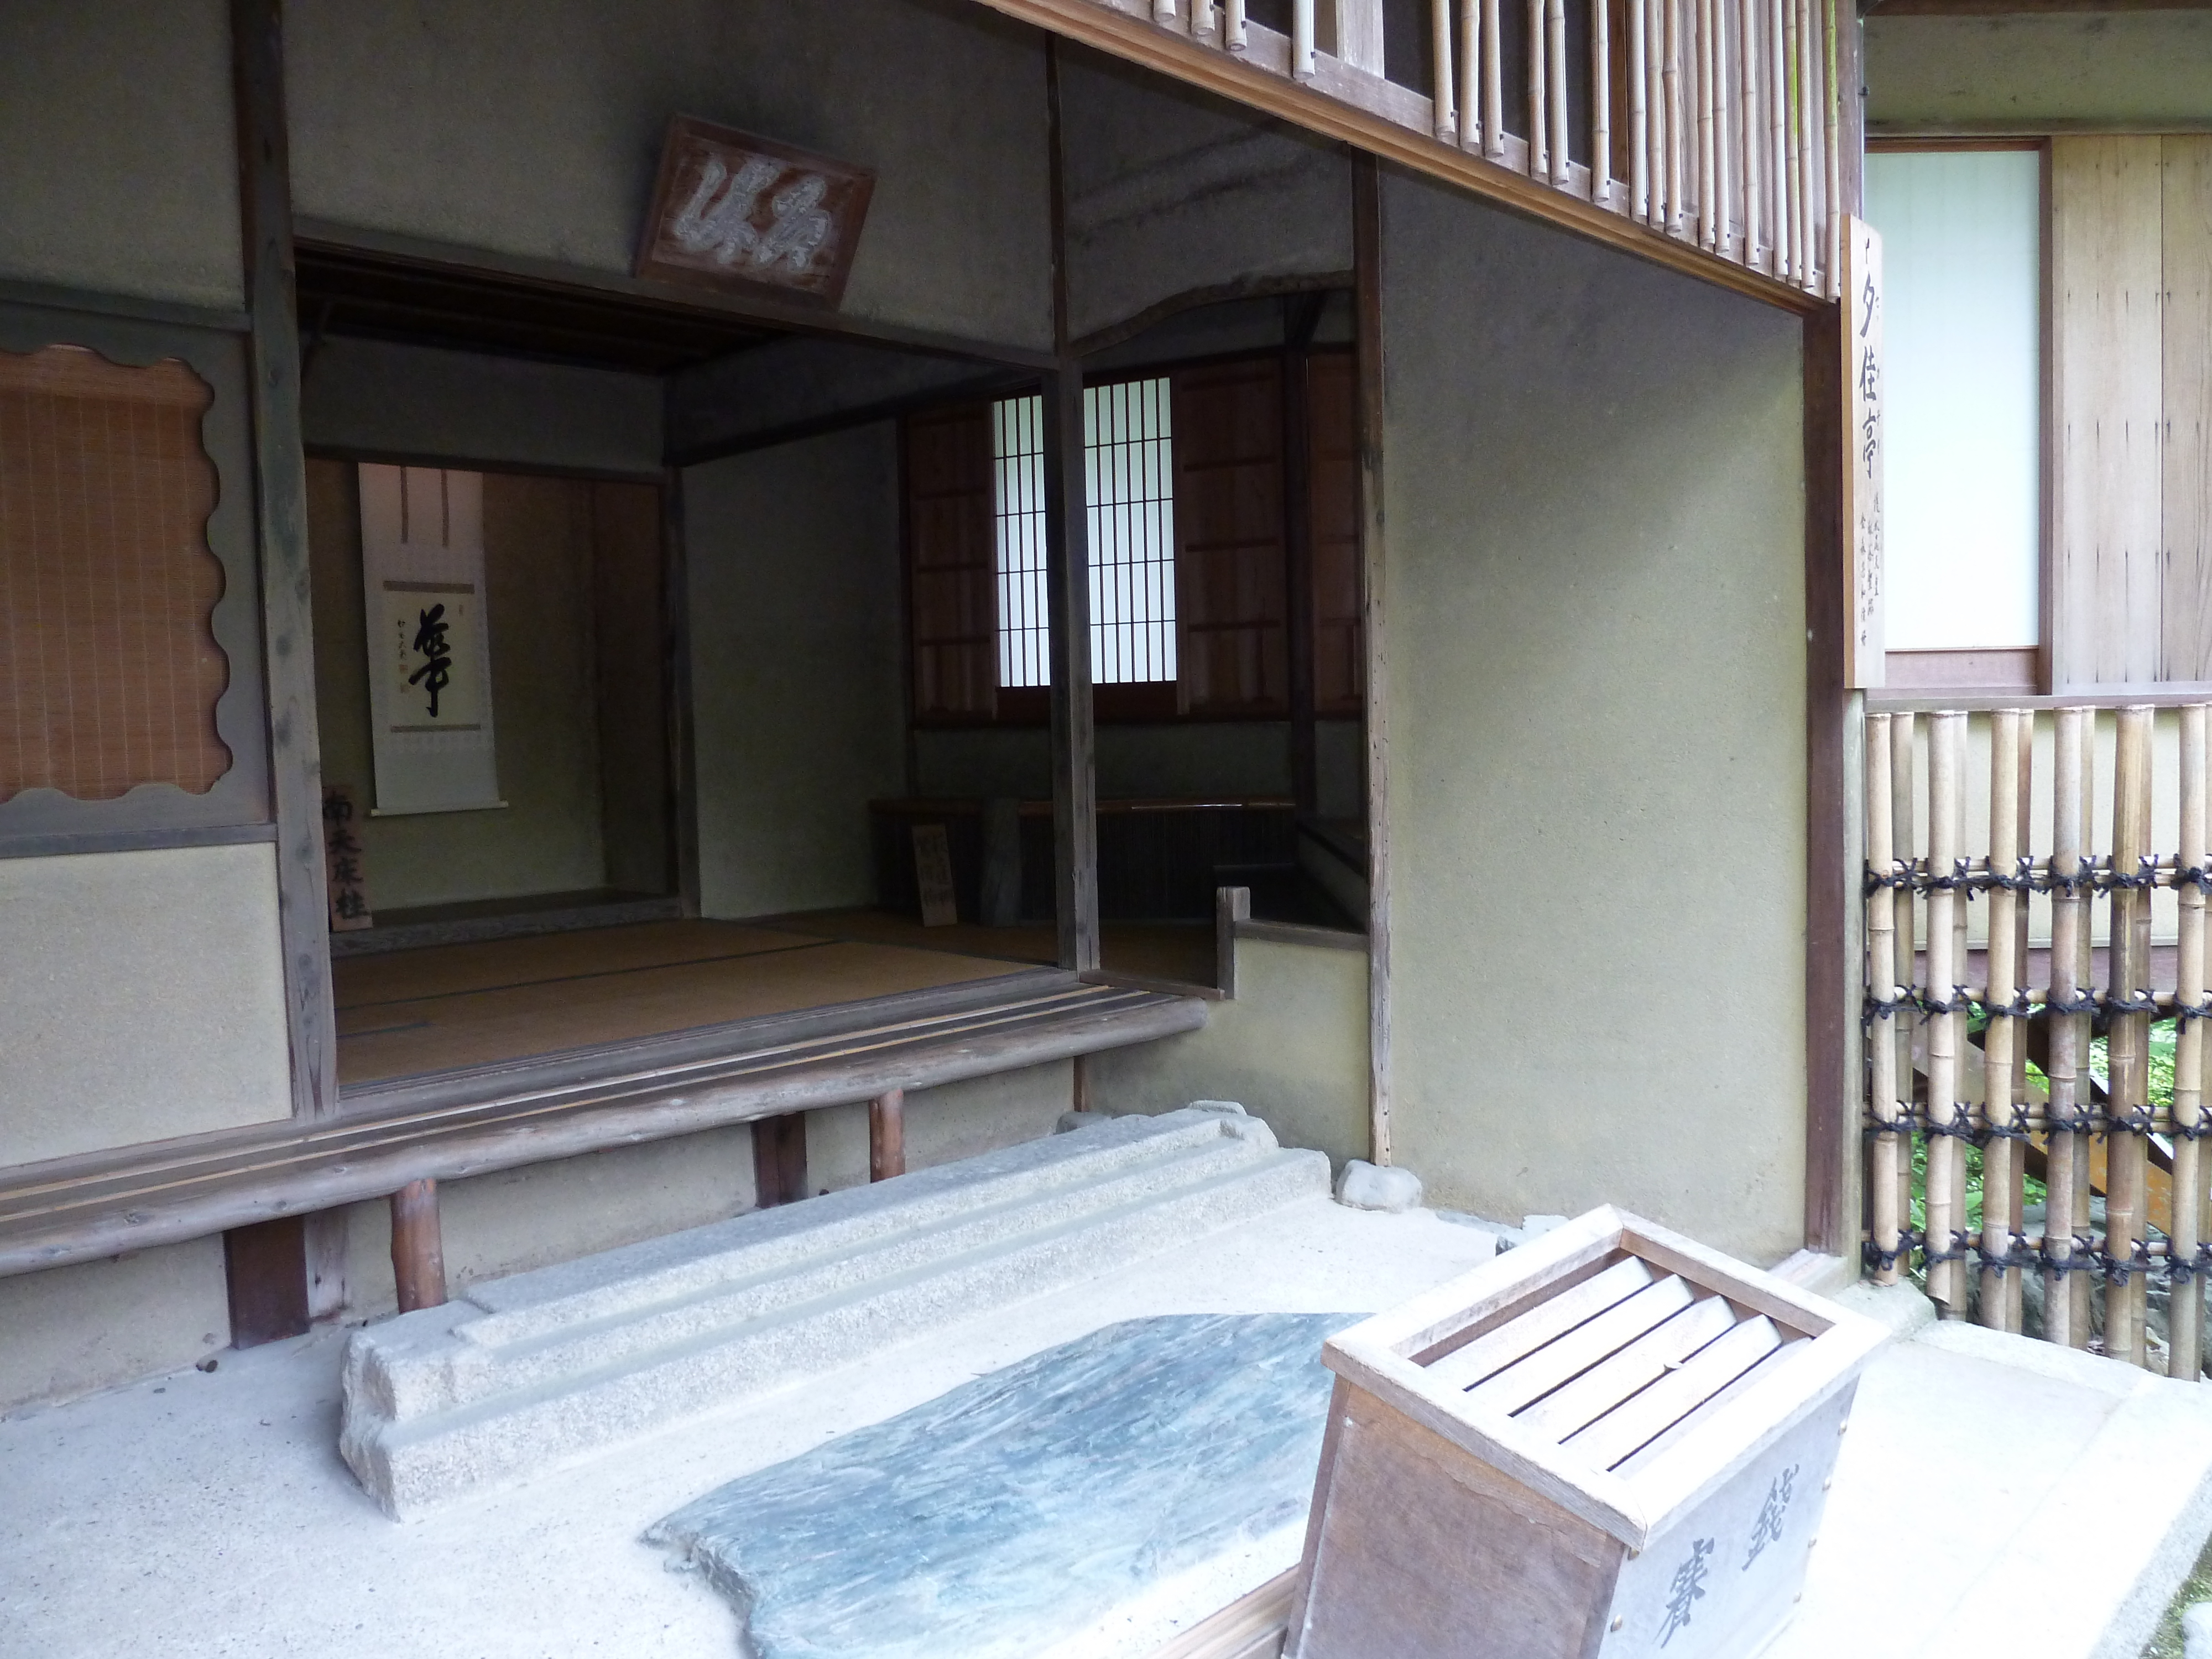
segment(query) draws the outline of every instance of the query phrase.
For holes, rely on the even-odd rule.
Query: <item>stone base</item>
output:
[[[1184,1110],[1156,1117],[1125,1117],[963,1161],[471,1287],[465,1297],[357,1333],[346,1353],[341,1453],[370,1493],[393,1516],[854,1359],[935,1325],[1058,1287],[1130,1259],[1186,1245],[1194,1236],[1328,1190],[1328,1161],[1318,1152],[1282,1151],[1261,1120]]]

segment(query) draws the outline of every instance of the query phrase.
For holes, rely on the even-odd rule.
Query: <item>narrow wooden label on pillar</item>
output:
[[[334,932],[367,928],[374,925],[366,895],[363,847],[360,838],[359,810],[350,785],[326,784],[323,791],[323,825],[330,927]]]
[[[920,904],[924,927],[950,926],[957,921],[957,908],[947,830],[944,824],[916,824],[912,830]]]
[[[1844,684],[1851,689],[1877,689],[1885,684],[1883,499],[1883,353],[1882,246],[1879,233],[1858,217],[1846,217],[1842,234],[1843,365],[1846,409],[1842,498],[1847,605]]]

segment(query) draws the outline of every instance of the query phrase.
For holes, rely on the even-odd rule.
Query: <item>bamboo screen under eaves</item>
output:
[[[230,754],[216,732],[216,706],[228,683],[228,664],[210,629],[224,575],[206,538],[218,482],[199,434],[212,390],[179,361],[125,368],[78,346],[54,345],[28,355],[0,352],[0,800],[36,787],[86,800],[115,799],[141,783],[164,782],[203,793],[229,768]]]
[[[2205,929],[2212,848],[2207,811],[2207,707],[2148,707],[1867,715],[1866,1265],[1882,1283],[1910,1275],[1951,1313],[2197,1380],[2204,1368],[2204,1295],[2212,1260],[2206,1224],[2204,1023],[2212,1019]]]

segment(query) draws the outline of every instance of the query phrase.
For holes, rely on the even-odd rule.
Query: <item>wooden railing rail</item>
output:
[[[1048,21],[1088,10],[1139,19],[1240,64],[1296,82],[1314,96],[1346,103],[1708,255],[1820,298],[1834,298],[1842,216],[1839,50],[1835,0],[1425,0],[1430,78],[1425,90],[1401,85],[1384,76],[1382,0],[1291,0],[1288,36],[1253,20],[1242,0],[987,0],[987,3]],[[1509,62],[1505,17],[1517,6],[1526,48]]]
[[[2204,910],[2212,869],[2206,806],[2208,705],[2158,710],[2148,705],[1871,713],[1866,717],[1866,1266],[1880,1283],[1913,1274],[1947,1311],[2197,1380],[2202,1375],[2206,1237],[2204,1021],[2210,1019]],[[2154,1085],[2154,1027],[2174,1022],[2167,1079]],[[2026,1200],[2039,1179],[2045,1198],[2039,1219]]]

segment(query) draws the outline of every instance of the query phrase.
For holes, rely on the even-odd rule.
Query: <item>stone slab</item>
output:
[[[1157,1584],[1274,1534],[1304,1530],[1332,1382],[1318,1359],[1322,1342],[1354,1314],[1158,1316],[1113,1325],[960,1387],[924,1406],[730,1483],[665,1519],[647,1534],[702,1572],[733,1602],[744,1625],[741,1650],[757,1659],[1029,1659],[1076,1640]]]

